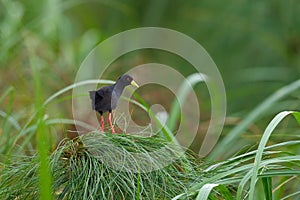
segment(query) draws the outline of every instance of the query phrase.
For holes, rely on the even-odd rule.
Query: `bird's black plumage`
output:
[[[89,91],[90,97],[92,101],[92,109],[98,111],[101,115],[106,112],[110,112],[116,108],[117,106],[118,101],[125,87],[129,85],[133,85],[137,86],[137,85],[131,76],[127,75],[122,75],[124,76],[119,77],[115,84],[108,86],[101,87],[101,88],[95,91]]]

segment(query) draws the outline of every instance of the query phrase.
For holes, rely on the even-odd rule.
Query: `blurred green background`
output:
[[[299,78],[300,70],[300,3],[296,0],[256,0],[252,1],[238,0],[221,1],[199,0],[182,1],[176,0],[128,0],[124,1],[106,0],[55,0],[41,1],[29,0],[24,1],[2,0],[0,6],[0,96],[9,90],[8,95],[1,100],[0,108],[2,117],[0,122],[4,124],[7,120],[6,116],[11,116],[21,127],[35,110],[33,97],[35,93],[34,82],[31,66],[34,62],[39,72],[42,88],[41,98],[44,100],[57,91],[73,83],[77,71],[82,61],[97,44],[115,34],[129,29],[150,26],[170,28],[183,33],[193,38],[203,46],[211,56],[217,65],[223,78],[226,89],[227,99],[227,117],[222,137],[238,123],[261,102],[280,88],[291,83]],[[113,80],[127,70],[137,65],[150,62],[156,62],[172,66],[186,76],[195,71],[186,61],[166,52],[151,50],[143,50],[131,53],[118,59],[106,73],[104,78]],[[250,146],[257,143],[263,130],[276,113],[282,110],[297,110],[299,106],[300,91],[295,91],[282,99],[264,113],[260,120],[253,123],[243,135],[239,145],[232,149],[232,153],[245,146]],[[71,103],[71,91],[61,96],[49,105],[45,112],[50,118],[72,118]],[[210,118],[210,100],[205,86],[199,85],[196,89],[200,101],[201,117],[204,123]],[[296,137],[299,132],[292,123],[283,123],[277,131],[281,133],[290,133],[283,136],[279,134],[272,139],[276,142]],[[19,131],[10,125],[2,126],[0,133],[0,144],[12,144],[9,135],[16,135]],[[64,136],[66,130],[73,128],[62,125],[53,127],[51,131],[55,141]],[[141,91],[142,97],[149,101],[154,96]],[[196,151],[200,148],[197,142],[191,147]],[[166,106],[172,104],[166,99],[161,99]],[[164,95],[157,94],[156,99]],[[2,148],[1,153],[6,151]]]

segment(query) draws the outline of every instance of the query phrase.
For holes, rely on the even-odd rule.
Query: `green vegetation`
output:
[[[166,0],[138,1],[68,0],[22,1],[0,0],[0,199],[176,199],[247,199],[254,200],[267,199],[299,199],[300,150],[299,129],[300,114],[293,110],[299,110],[300,100],[299,86],[300,56],[300,5],[296,0],[248,1],[233,0],[229,1],[192,0],[187,2]],[[201,159],[196,156],[207,128],[210,117],[210,97],[204,83],[195,84],[194,88],[198,98],[201,112],[201,121],[198,135],[186,154],[170,165],[148,173],[138,172],[144,163],[137,163],[136,173],[114,170],[101,162],[95,153],[87,149],[88,145],[97,152],[107,147],[107,156],[117,153],[107,145],[112,142],[126,153],[139,152],[145,153],[148,164],[157,162],[148,153],[171,142],[163,138],[172,139],[172,131],[176,132],[178,118],[180,114],[174,97],[164,88],[146,86],[139,89],[131,102],[133,118],[138,124],[145,125],[155,115],[147,113],[150,105],[160,102],[170,114],[169,129],[165,128],[163,132],[165,137],[144,137],[129,135],[117,135],[92,133],[81,136],[74,134],[74,122],[72,118],[72,89],[83,84],[111,84],[119,76],[135,66],[146,63],[161,63],[171,66],[187,77],[197,71],[185,60],[171,53],[150,49],[131,52],[117,59],[101,78],[106,80],[91,80],[73,85],[76,73],[84,58],[98,43],[119,32],[133,28],[145,26],[156,26],[174,29],[190,36],[201,44],[215,61],[223,78],[226,89],[227,101],[227,115],[223,131],[218,143],[209,155]],[[169,151],[177,155],[178,146],[174,145]],[[89,126],[83,122],[75,122],[84,128]],[[185,100],[184,88],[180,97]]]
[[[126,135],[91,133],[71,140],[67,139],[62,141],[58,148],[53,152],[50,158],[51,171],[54,181],[53,188],[57,199],[146,199],[169,199],[181,192],[186,191],[189,183],[198,178],[198,169],[193,168],[197,166],[191,155],[190,157],[177,160],[171,165],[161,170],[156,170],[146,173],[139,173],[139,168],[142,170],[152,166],[160,165],[160,161],[152,157],[150,152],[157,150],[169,142],[159,138],[148,138]],[[1,189],[0,195],[1,199],[9,199],[13,198],[28,199],[38,199],[38,173],[39,163],[36,156],[14,160],[15,164],[4,169],[0,187]],[[132,153],[142,153],[144,156],[144,162],[140,162]],[[178,148],[169,148],[170,155],[177,153]],[[167,156],[162,154],[157,156],[161,158]]]

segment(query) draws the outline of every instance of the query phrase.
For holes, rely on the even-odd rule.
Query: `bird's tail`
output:
[[[90,98],[92,101],[92,108],[94,111],[95,107],[95,99],[96,91],[89,91]]]

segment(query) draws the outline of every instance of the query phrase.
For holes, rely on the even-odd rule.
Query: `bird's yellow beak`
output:
[[[137,83],[133,80],[131,81],[131,85],[136,86],[134,87],[139,87]]]

